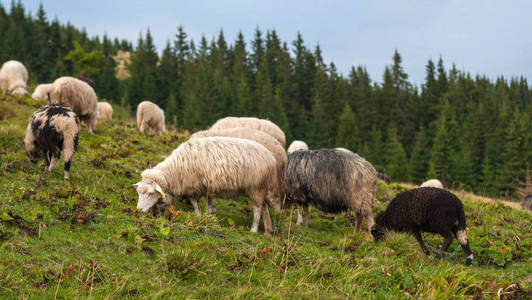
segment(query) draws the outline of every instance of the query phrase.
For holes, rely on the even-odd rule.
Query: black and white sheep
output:
[[[97,98],[96,94],[93,88],[83,81],[73,77],[66,76],[58,78],[54,81],[50,95],[50,99],[51,103],[55,103],[70,108],[88,128],[88,132],[92,133],[98,119]]]
[[[467,258],[466,265],[470,265],[473,259],[473,255],[470,249],[466,232],[466,221],[462,202],[453,194],[446,190],[438,188],[428,187],[423,187],[400,193],[391,201],[386,210],[378,214],[375,219],[375,224],[371,230],[371,233],[375,240],[380,240],[387,230],[410,233],[414,235],[426,255],[430,254],[421,236],[421,232],[427,232],[439,234],[445,238],[440,253],[440,257],[443,257],[453,239],[457,238]]]
[[[303,208],[305,217],[304,224],[308,227],[309,221],[308,205],[311,204],[324,212],[337,213],[344,211],[352,211],[357,213],[358,217],[355,232],[360,231],[362,218],[366,218],[368,230],[373,226],[372,210],[376,203],[377,173],[373,167],[362,158],[354,153],[330,149],[317,149],[305,151],[296,151],[289,154],[284,176],[285,191],[287,201],[296,203]]]
[[[11,60],[4,63],[0,69],[0,89],[6,94],[21,96],[27,94],[26,84],[28,79],[28,73],[25,67],[20,61]]]
[[[65,167],[64,179],[68,179],[70,170],[72,157],[77,149],[79,129],[79,120],[75,113],[68,108],[55,104],[50,104],[40,108],[30,117],[26,132],[24,143],[26,152],[31,161],[35,163],[43,157],[50,172],[54,169],[60,157],[62,150],[63,152]]]
[[[253,223],[251,227],[251,232],[257,232],[261,215],[262,214],[265,230],[265,235],[269,235],[273,230],[267,204],[279,210],[281,205],[274,196],[275,184],[277,176],[276,161],[272,153],[262,145],[254,141],[244,139],[227,137],[208,137],[192,139],[180,145],[162,162],[153,167],[142,172],[142,180],[136,184],[139,197],[137,209],[146,212],[155,205],[165,205],[171,203],[172,198],[178,198],[185,197],[191,200],[195,210],[199,210],[197,199],[205,194],[223,198],[230,198],[236,196],[248,196],[253,207]]]

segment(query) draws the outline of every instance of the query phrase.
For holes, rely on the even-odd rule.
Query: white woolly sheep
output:
[[[445,238],[439,256],[443,257],[454,237],[458,240],[467,258],[466,265],[470,265],[473,258],[469,245],[466,233],[466,220],[462,202],[453,194],[443,189],[431,187],[423,187],[400,193],[391,201],[386,210],[378,214],[375,219],[375,224],[371,230],[371,234],[376,241],[381,240],[387,230],[392,230],[400,232],[407,232],[413,234],[419,243],[424,253],[428,256],[430,253],[421,236],[421,232],[428,232],[440,234]]]
[[[105,102],[98,102],[97,106],[98,110],[98,113],[100,120],[108,119],[112,119],[113,115],[113,109],[112,107],[109,103]]]
[[[93,133],[94,128],[97,123],[98,116],[97,101],[97,97],[93,88],[89,86],[86,82],[80,80],[73,77],[66,76],[58,78],[54,81],[50,95],[50,99],[51,103],[55,103],[70,108],[88,128],[89,133]]]
[[[431,187],[443,189],[444,188],[442,183],[439,180],[435,179],[430,179],[430,180],[423,182],[420,187]]]
[[[294,140],[290,145],[287,150],[287,153],[291,153],[295,151],[302,150],[309,150],[309,149],[308,145],[304,142],[299,140]]]
[[[0,89],[2,89],[5,94],[8,94],[20,96],[27,94],[26,83],[28,79],[28,73],[25,67],[20,61],[11,60],[4,63],[0,69]]]
[[[71,164],[71,160],[77,148],[79,129],[79,120],[75,113],[68,108],[55,104],[50,104],[40,108],[40,109],[33,113],[29,120],[24,141],[26,152],[31,161],[35,163],[43,157],[50,172],[54,169],[60,157],[62,149],[64,152],[65,171],[64,178],[68,180]]]
[[[205,194],[223,198],[227,198],[241,195],[249,197],[253,208],[253,223],[251,227],[251,232],[257,232],[261,213],[263,218],[266,236],[271,233],[272,227],[267,204],[280,210],[280,205],[273,196],[277,176],[275,167],[276,163],[272,153],[259,143],[250,140],[227,137],[207,137],[193,139],[181,144],[162,162],[153,167],[142,172],[142,180],[136,184],[139,197],[137,209],[146,212],[156,204],[165,205],[171,203],[173,198],[184,197],[190,198],[197,214],[199,210],[197,199]]]
[[[264,132],[270,135],[279,141],[284,148],[286,145],[286,138],[284,133],[277,125],[272,122],[268,120],[261,119],[250,117],[227,117],[217,121],[209,130],[219,130],[232,128],[239,127],[244,127],[259,130]]]
[[[138,104],[136,118],[137,116],[137,124],[138,128],[141,133],[154,134],[162,135],[165,130],[165,118],[164,111],[158,106],[152,102],[148,101],[144,101]]]
[[[35,100],[40,100],[45,99],[49,101],[50,99],[50,93],[52,89],[53,84],[49,83],[50,84],[39,84],[35,89],[31,97]]]
[[[344,211],[353,211],[357,213],[357,222],[355,232],[360,231],[362,218],[366,218],[368,230],[373,226],[372,210],[376,203],[377,173],[370,163],[352,152],[339,151],[334,149],[316,149],[318,150],[298,151],[289,154],[284,176],[284,183],[287,200],[303,206],[305,216],[304,225],[309,226],[308,204],[311,204],[324,212],[337,213]]]
[[[277,197],[281,197],[282,187],[282,178],[287,159],[286,153],[280,143],[274,138],[268,134],[258,130],[241,127],[228,129],[211,131],[212,130],[201,131],[194,133],[189,139],[220,136],[240,138],[255,141],[267,148],[273,155],[276,161],[276,167],[278,176],[277,181],[276,189],[275,193]],[[208,197],[208,210],[210,214],[215,212],[214,202],[212,201],[212,197]]]

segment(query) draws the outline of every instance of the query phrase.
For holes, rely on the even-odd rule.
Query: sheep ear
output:
[[[155,190],[161,194],[163,199],[165,198],[165,194],[162,189],[158,184],[156,184],[155,189]]]

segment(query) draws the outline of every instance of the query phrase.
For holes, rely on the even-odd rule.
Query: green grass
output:
[[[295,226],[296,212],[291,208],[280,213],[270,212],[276,231],[271,237],[249,233],[252,216],[246,198],[235,201],[217,200],[218,215],[196,217],[191,207],[180,201],[174,201],[174,206],[159,217],[135,212],[137,196],[132,184],[139,181],[142,170],[159,162],[183,140],[173,130],[163,137],[149,137],[139,134],[125,112],[120,119],[97,125],[94,135],[89,135],[85,128],[81,131],[79,149],[73,159],[70,184],[63,180],[63,163],[52,173],[48,173],[41,162],[34,166],[26,156],[22,143],[28,118],[39,104],[29,100],[0,96],[0,298],[201,298],[342,298],[351,297],[385,299],[428,298],[495,297],[500,287],[521,297],[531,296],[532,276],[532,217],[530,213],[511,209],[502,205],[473,203],[464,198],[470,244],[475,255],[473,266],[464,267],[465,257],[456,241],[451,245],[449,254],[443,259],[424,256],[414,238],[406,234],[391,233],[380,244],[370,241],[367,231],[353,235],[351,223],[342,215],[325,215],[313,209],[310,229]],[[402,187],[380,184],[379,197],[389,199]],[[430,249],[434,252],[442,242],[442,237],[424,234]],[[525,291],[517,292],[507,287],[515,282]],[[381,202],[376,206],[375,213],[385,208],[387,203]]]

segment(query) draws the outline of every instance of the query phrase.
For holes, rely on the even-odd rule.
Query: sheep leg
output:
[[[262,206],[262,214],[264,229],[264,235],[266,236],[270,236],[273,231],[273,229],[270,216],[268,207],[266,203],[265,202]]]
[[[453,240],[453,236],[452,232],[447,232],[441,235],[444,237],[444,241],[441,248],[439,255],[440,258],[443,258]]]
[[[359,213],[357,213],[356,216],[356,220],[355,233],[356,233],[360,232],[362,224],[362,219],[363,219],[361,214]]]
[[[68,180],[69,179],[71,163],[71,160],[70,160],[66,162],[65,161],[64,174],[64,179]]]
[[[413,232],[413,233],[420,245],[423,251],[427,256],[430,255],[430,252],[426,246],[423,240],[420,232],[418,231]]]
[[[48,167],[50,163],[49,156],[49,152],[46,152],[44,156],[45,163],[46,167]]]
[[[303,206],[304,222],[304,226],[309,227],[310,223],[309,208],[307,204],[304,204]]]
[[[262,209],[261,208],[262,206],[257,205],[253,205],[253,220],[250,232],[255,232],[257,234],[259,225],[261,214]]]
[[[49,172],[52,172],[56,165],[59,160],[59,158],[55,156],[52,155],[52,157],[49,167]]]
[[[211,197],[213,196],[207,196],[207,212],[210,214],[215,214],[216,212],[215,203],[213,198]]]
[[[199,209],[199,205],[198,201],[199,202],[197,198],[190,198],[190,202],[191,202],[194,208],[194,210],[196,214],[198,217],[201,216],[200,207]]]
[[[303,216],[302,209],[301,205],[297,204],[297,220],[296,225],[303,225]]]

